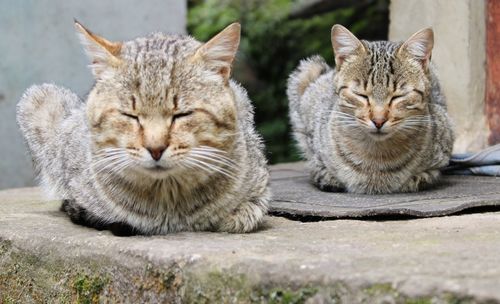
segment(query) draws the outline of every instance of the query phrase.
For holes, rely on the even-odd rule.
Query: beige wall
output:
[[[389,36],[390,40],[404,40],[419,29],[431,26],[435,32],[435,45],[432,60],[436,64],[441,82],[448,100],[449,112],[455,124],[455,129],[457,136],[455,144],[455,152],[474,151],[484,148],[487,144],[488,131],[486,119],[484,112],[485,84],[485,41],[486,37],[485,26],[485,0],[392,0],[390,7],[390,23]]]

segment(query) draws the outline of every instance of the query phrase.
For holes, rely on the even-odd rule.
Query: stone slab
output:
[[[382,195],[367,195],[347,193],[332,193],[320,191],[310,183],[309,176],[304,167],[304,163],[274,165],[271,170],[271,185],[274,199],[271,205],[271,213],[291,217],[355,218],[379,216],[401,216],[428,217],[448,215],[476,207],[483,207],[500,206],[500,177],[464,176],[445,176],[441,184],[433,189],[415,193]]]
[[[0,303],[267,303],[500,303],[500,213],[489,213],[398,221],[383,221],[337,220],[305,223],[277,217],[268,217],[264,226],[258,232],[247,234],[208,233],[180,233],[163,236],[143,237],[116,237],[106,231],[98,231],[72,224],[58,209],[60,202],[45,200],[37,187],[0,191]]]

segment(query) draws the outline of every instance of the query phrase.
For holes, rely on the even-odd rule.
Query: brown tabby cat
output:
[[[231,65],[236,54],[240,38],[240,24],[232,24],[204,45],[189,36],[156,34],[126,42],[112,42],[92,33],[76,22],[76,27],[91,59],[91,66],[96,82],[85,103],[68,90],[51,85],[34,86],[25,93],[18,106],[18,123],[25,137],[41,182],[64,201],[62,208],[74,222],[102,229],[107,228],[118,234],[163,234],[176,231],[201,230],[236,232],[247,232],[256,229],[266,212],[269,198],[268,175],[261,139],[255,130],[253,122],[253,109],[244,89],[230,79]]]
[[[331,37],[335,56],[336,68],[332,69],[318,56],[302,61],[297,70],[289,77],[288,90],[290,115],[295,137],[308,163],[313,183],[324,191],[345,191],[361,193],[386,193],[416,191],[436,183],[440,176],[440,169],[448,164],[452,151],[454,136],[446,109],[446,104],[433,66],[430,61],[433,44],[433,30],[424,29],[416,33],[405,42],[379,41],[375,42],[361,41],[340,24],[332,27]]]

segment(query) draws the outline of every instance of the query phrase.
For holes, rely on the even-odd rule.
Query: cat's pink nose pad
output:
[[[161,146],[159,147],[151,148],[147,147],[146,149],[147,149],[154,160],[157,161],[162,157],[162,155],[166,148],[165,146]]]
[[[381,129],[383,125],[384,125],[387,120],[388,119],[382,118],[374,118],[376,119],[372,119],[372,121],[376,127],[377,129]]]

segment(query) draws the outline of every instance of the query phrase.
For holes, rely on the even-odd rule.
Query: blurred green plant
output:
[[[289,0],[189,0],[188,32],[200,41],[207,41],[231,22],[240,22],[242,26],[242,36],[238,55],[233,72],[233,78],[240,82],[247,90],[255,106],[255,120],[259,131],[264,137],[270,162],[274,163],[298,160],[300,156],[290,133],[286,92],[287,77],[302,59],[317,53],[325,58],[329,64],[333,64],[333,53],[330,40],[330,30],[333,24],[340,23],[347,27],[360,38],[370,40],[387,39],[388,23],[388,0],[330,1],[306,0],[297,1]]]

